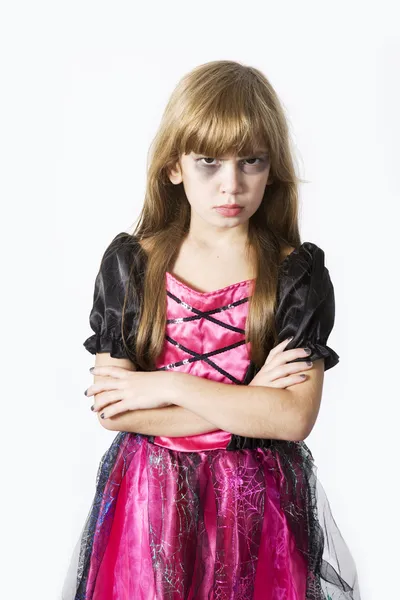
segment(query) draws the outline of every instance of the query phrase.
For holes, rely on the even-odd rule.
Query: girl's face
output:
[[[233,154],[217,158],[196,154],[192,152],[188,155],[182,154],[174,169],[170,171],[169,178],[173,184],[183,183],[184,189],[192,210],[192,217],[199,217],[208,224],[218,228],[229,228],[244,224],[257,210],[261,203],[268,180],[270,166],[267,151],[263,148],[253,155],[239,157]],[[222,209],[220,205],[226,205],[232,208]]]

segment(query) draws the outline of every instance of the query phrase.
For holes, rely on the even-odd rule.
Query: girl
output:
[[[94,382],[85,392],[102,426],[118,433],[99,465],[94,500],[75,551],[64,585],[63,600],[284,600],[360,599],[355,564],[332,515],[310,451],[304,442],[317,420],[325,371],[338,364],[339,355],[326,344],[334,323],[334,289],[324,259],[324,251],[312,241],[300,241],[298,222],[298,186],[284,113],[273,87],[259,70],[230,61],[215,61],[197,67],[180,81],[169,101],[151,150],[145,202],[134,233],[118,233],[105,251],[95,283],[90,325],[94,332],[83,344],[95,356]]]

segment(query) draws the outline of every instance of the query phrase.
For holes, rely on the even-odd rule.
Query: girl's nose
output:
[[[235,194],[239,192],[241,187],[241,176],[239,166],[226,163],[224,166],[222,180],[222,191],[228,194]]]

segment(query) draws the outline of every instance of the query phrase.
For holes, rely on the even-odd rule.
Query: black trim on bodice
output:
[[[229,379],[234,383],[238,385],[242,384],[242,381],[220,367],[213,361],[209,357],[219,354],[231,349],[245,344],[245,338],[239,341],[207,353],[202,354],[186,347],[166,334],[166,339],[172,344],[176,346],[183,351],[193,356],[192,357],[161,367],[155,370],[167,370],[185,364],[203,360],[221,374]],[[179,304],[183,306],[188,310],[193,312],[197,316],[181,317],[167,320],[167,324],[174,323],[178,323],[197,320],[203,318],[222,327],[245,335],[245,330],[241,328],[233,326],[210,316],[215,313],[222,312],[249,301],[247,297],[217,308],[205,311],[202,311],[188,304],[167,290],[167,295]]]

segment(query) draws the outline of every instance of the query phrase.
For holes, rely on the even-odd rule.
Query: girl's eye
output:
[[[263,159],[256,157],[252,158],[246,159],[243,160],[250,161],[258,161],[256,160],[261,161],[258,163],[253,163],[250,165],[248,166],[255,166],[257,164],[261,164],[259,163],[264,161],[263,160]]]
[[[245,165],[246,166],[256,166],[264,161],[263,160],[262,158],[254,157],[255,158],[251,158],[245,159],[240,162],[244,163],[247,161],[260,161],[257,163],[253,163]],[[204,157],[197,159],[198,163],[200,161],[212,161],[217,160],[217,159],[210,157]],[[205,163],[201,163],[207,166],[211,166],[213,167],[217,165],[213,164],[209,163],[211,162],[207,162]]]
[[[214,158],[208,157],[202,157],[204,158],[200,158],[199,161],[205,160],[206,161],[210,160],[211,161],[215,160]],[[210,165],[210,163],[206,162],[207,165]],[[215,166],[213,165],[212,165],[210,166]]]

